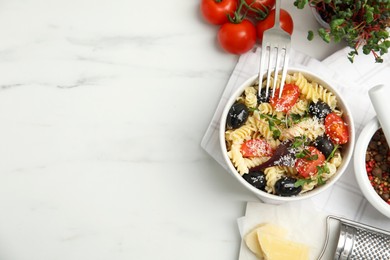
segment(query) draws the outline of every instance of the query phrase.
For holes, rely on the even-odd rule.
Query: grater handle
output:
[[[356,233],[356,229],[344,224],[342,221],[341,224],[339,239],[338,245],[334,256],[334,260],[348,260],[350,255],[351,255],[354,244],[354,240]]]
[[[326,235],[324,244],[322,249],[318,258],[318,260],[321,260],[324,255],[325,252],[329,241],[330,229],[330,223],[329,223],[331,218],[337,218],[332,216],[330,214],[328,217],[327,215],[326,222]]]
[[[383,234],[389,236],[390,236],[390,232],[385,230],[374,227],[366,224],[362,224],[358,222],[357,222],[347,219],[339,217],[332,216],[330,217],[338,220],[343,223],[363,229],[365,229],[376,233]]]
[[[318,258],[316,259],[321,260],[324,255],[329,241],[330,231],[330,219],[338,220],[341,224],[340,235],[336,251],[334,256],[334,260],[341,260],[348,259],[350,253],[350,249],[353,247],[354,239],[353,237],[355,233],[357,228],[370,231],[374,233],[383,235],[390,236],[390,232],[385,230],[380,229],[375,227],[360,223],[340,217],[329,215],[326,219],[326,236],[323,248]]]

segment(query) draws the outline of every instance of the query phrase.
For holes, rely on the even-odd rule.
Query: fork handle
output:
[[[280,26],[280,14],[281,4],[281,0],[276,0],[275,13],[274,29],[275,28],[279,28]]]

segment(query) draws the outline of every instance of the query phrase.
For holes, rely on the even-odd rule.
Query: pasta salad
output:
[[[336,95],[317,82],[309,80],[301,72],[294,72],[287,75],[281,98],[279,96],[280,77],[276,78],[276,84],[277,88],[273,97],[265,98],[265,80],[260,85],[262,92],[258,95],[259,83],[256,82],[246,88],[229,110],[226,120],[225,141],[229,159],[237,171],[245,180],[258,189],[280,196],[295,196],[309,191],[326,183],[336,172],[342,162],[342,147],[349,142],[349,127],[343,118],[343,112],[338,106]],[[271,78],[271,87],[275,79]]]

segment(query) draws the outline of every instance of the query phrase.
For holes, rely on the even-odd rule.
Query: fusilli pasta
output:
[[[326,103],[335,114],[341,117],[344,112],[338,107],[336,95],[317,82],[309,80],[301,72],[291,74],[287,74],[285,84],[294,84],[299,91],[296,102],[290,106],[288,110],[276,111],[273,101],[259,101],[257,96],[259,91],[259,85],[257,81],[245,89],[243,93],[235,100],[248,107],[249,115],[246,121],[239,127],[235,129],[230,129],[225,131],[226,146],[230,160],[239,174],[243,175],[251,172],[251,170],[269,160],[270,154],[264,156],[243,153],[241,149],[247,142],[261,140],[266,143],[273,152],[280,146],[282,142],[301,140],[303,143],[300,151],[308,152],[307,147],[317,146],[314,140],[321,138],[327,134],[324,123],[324,119],[320,119],[310,114],[309,106],[320,101]],[[335,150],[331,158],[325,158],[319,166],[322,170],[317,172],[312,172],[308,175],[303,175],[298,168],[297,164],[293,167],[282,165],[268,167],[263,170],[266,181],[265,191],[274,194],[278,195],[275,185],[281,178],[293,180],[297,180],[298,186],[300,190],[300,194],[307,192],[322,184],[334,176],[341,165],[343,161],[342,154],[342,144]],[[279,88],[281,77],[277,76],[277,88]],[[259,84],[263,87],[266,83],[265,79]],[[270,80],[272,84],[275,79],[271,76]],[[324,157],[320,150],[320,154]]]

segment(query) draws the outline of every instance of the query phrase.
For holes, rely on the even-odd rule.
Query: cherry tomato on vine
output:
[[[233,15],[237,8],[237,0],[202,0],[200,5],[201,13],[204,19],[211,24],[220,25],[228,22],[228,15]]]
[[[262,139],[251,139],[249,140],[244,142],[241,146],[241,152],[243,156],[244,157],[254,157],[271,156],[273,152],[273,151],[269,143]]]
[[[348,128],[347,125],[342,118],[335,113],[331,112],[326,116],[325,121],[325,132],[334,143],[339,144],[344,144],[348,142],[349,138]]]
[[[239,55],[245,53],[251,49],[252,49],[256,42],[256,31],[255,27],[249,20],[244,20],[238,23],[226,23],[222,25],[218,32],[218,41],[221,47],[226,51],[230,53]]]
[[[247,11],[248,9],[248,15],[253,17],[256,18],[262,17],[263,13],[265,16],[275,5],[275,0],[245,0],[246,4],[250,6],[250,8],[246,8]]]
[[[281,111],[285,113],[287,113],[295,104],[299,98],[300,92],[299,87],[293,84],[285,84],[282,93],[281,97],[279,99],[279,95],[280,89],[278,88],[275,92],[275,93],[273,97],[271,97],[270,102],[271,106],[277,111]]]
[[[302,158],[299,158],[296,160],[295,167],[298,172],[302,177],[306,178],[310,176],[314,175],[318,172],[317,166],[321,166],[325,161],[325,157],[319,150],[312,146],[308,146],[310,147],[307,147],[307,152],[308,150],[309,154]]]
[[[264,31],[274,26],[275,18],[275,9],[271,10],[268,16],[263,20],[258,22],[256,26],[257,32],[257,36],[260,42],[262,41]],[[293,28],[294,26],[293,21],[291,16],[286,10],[282,9],[280,11],[280,24],[282,29],[291,35],[293,32]]]

